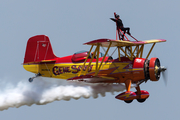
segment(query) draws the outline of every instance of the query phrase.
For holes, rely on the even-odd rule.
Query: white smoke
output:
[[[91,96],[95,98],[97,98],[99,93],[100,94],[104,97],[106,92],[123,91],[125,88],[125,86],[121,84],[82,84],[82,82],[67,82],[66,80],[52,79],[47,79],[39,77],[40,78],[33,79],[35,80],[31,83],[30,84],[27,80],[21,81],[16,85],[9,84],[2,81],[0,83],[0,109],[1,111],[9,108],[10,107],[15,107],[17,108],[23,105],[27,105],[30,106],[33,104],[41,105],[49,103],[58,100],[70,100],[71,98],[78,99],[82,97],[87,98]]]

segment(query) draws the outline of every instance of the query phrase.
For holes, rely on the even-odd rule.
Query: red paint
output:
[[[132,100],[136,99],[136,93],[135,93],[131,91],[128,91],[124,92],[116,96],[115,98],[121,100]]]
[[[156,76],[155,71],[155,66],[156,68],[155,64],[156,60],[160,61],[159,60],[158,58],[151,58],[150,61],[149,66],[149,70],[150,80],[153,81],[158,81],[160,79]]]
[[[25,58],[24,59],[24,63],[35,62],[39,62],[43,60],[48,60],[58,58],[54,55],[50,41],[48,37],[44,35],[38,35],[33,37],[32,37],[28,40],[26,48]]]

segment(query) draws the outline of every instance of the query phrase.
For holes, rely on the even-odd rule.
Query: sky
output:
[[[9,84],[16,85],[21,82],[27,82],[28,85],[28,78],[34,76],[34,74],[30,73],[22,67],[27,41],[31,36],[43,34],[49,36],[55,54],[60,57],[70,55],[81,50],[89,50],[90,46],[83,45],[83,43],[100,38],[106,38],[115,39],[115,24],[109,18],[113,17],[113,13],[117,12],[120,16],[125,26],[130,27],[131,33],[133,36],[139,40],[158,39],[166,39],[167,43],[160,43],[156,44],[149,58],[153,57],[157,57],[161,60],[161,65],[168,67],[168,80],[167,85],[164,84],[163,77],[157,82],[149,82],[141,84],[141,89],[146,90],[150,93],[150,97],[143,103],[138,103],[137,101],[133,101],[130,105],[114,98],[120,92],[114,92],[114,95],[110,93],[106,93],[104,97],[100,95],[97,99],[90,97],[89,99],[81,98],[77,100],[73,99],[69,101],[62,100],[49,103],[45,105],[38,105],[34,104],[30,106],[25,105],[18,108],[10,108],[6,110],[0,111],[0,119],[5,120],[24,119],[28,120],[35,119],[42,119],[47,120],[51,119],[56,120],[64,119],[69,120],[76,119],[97,120],[102,119],[106,120],[125,119],[133,119],[144,120],[161,119],[165,120],[174,119],[179,119],[179,114],[180,106],[179,101],[180,97],[178,94],[180,89],[179,87],[180,83],[178,73],[179,75],[179,62],[180,56],[178,55],[180,42],[179,39],[180,23],[179,25],[180,17],[179,15],[180,11],[180,0],[153,0],[149,1],[141,0],[94,0],[88,1],[78,0],[74,1],[66,0],[25,0],[9,0],[0,2],[0,36],[0,59],[1,63],[0,72],[0,87],[1,93]],[[144,56],[145,57],[149,49],[148,46],[145,47]]]

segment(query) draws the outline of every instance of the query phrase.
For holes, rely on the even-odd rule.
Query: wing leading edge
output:
[[[127,46],[134,46],[146,44],[157,43],[162,42],[166,42],[166,40],[164,39],[156,39],[141,41],[136,42],[138,41],[123,41],[119,40],[107,39],[98,39],[96,40],[91,41],[83,44],[86,45],[93,45],[98,46],[96,45],[101,44],[102,47],[108,47],[110,43],[112,43],[111,46],[112,47],[116,47],[120,46],[118,47]]]

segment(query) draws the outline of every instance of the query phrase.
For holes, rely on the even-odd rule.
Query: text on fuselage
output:
[[[77,65],[74,65],[65,67],[59,66],[54,66],[52,70],[54,75],[59,75],[65,73],[70,73],[77,74],[80,70],[81,72],[82,66],[80,65],[81,66]],[[88,70],[89,73],[92,69],[93,65],[91,65]],[[88,66],[84,66],[83,71],[85,71]]]

